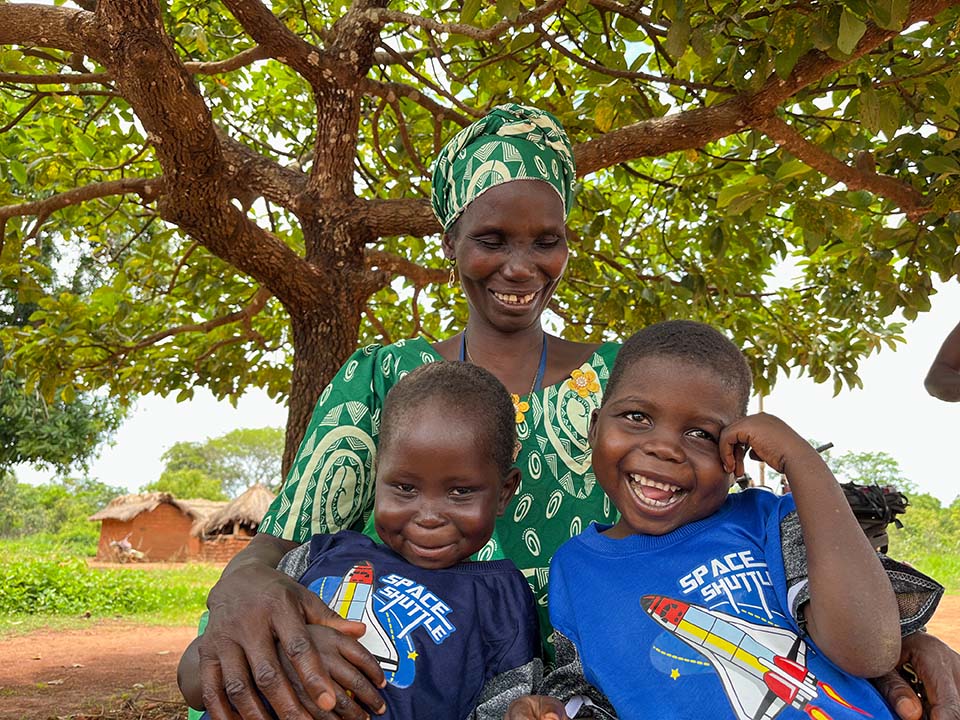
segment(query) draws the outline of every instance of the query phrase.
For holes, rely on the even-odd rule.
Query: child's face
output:
[[[721,464],[717,440],[722,429],[740,415],[738,398],[714,371],[695,364],[671,358],[649,357],[634,362],[623,375],[612,396],[606,397],[602,408],[594,414],[590,430],[593,469],[600,484],[621,513],[621,519],[607,534],[613,537],[625,537],[632,534],[663,535],[679,527],[704,518],[716,512],[726,499],[731,481]]]
[[[417,420],[391,437],[389,445],[379,456],[377,466],[375,513],[375,526],[383,542],[413,565],[433,569],[449,567],[469,557],[483,547],[493,533],[495,522],[516,490],[520,473],[514,469],[502,483],[499,470],[484,444],[474,441],[483,427],[439,403],[424,404]]]

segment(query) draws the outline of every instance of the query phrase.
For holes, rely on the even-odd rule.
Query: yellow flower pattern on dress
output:
[[[567,386],[582,398],[588,397],[592,393],[600,392],[600,386],[595,372],[591,370],[583,371],[579,369],[575,369],[571,374],[571,378],[567,382]]]
[[[530,406],[528,402],[522,401],[519,395],[515,394],[511,394],[511,399],[513,403],[516,415],[515,416],[515,422],[519,424],[525,421],[525,413],[530,410]]]

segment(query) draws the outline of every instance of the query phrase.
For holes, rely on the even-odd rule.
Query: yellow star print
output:
[[[675,668],[671,671],[670,675],[673,680],[675,680],[679,678],[680,674],[679,669]]]
[[[415,651],[411,651],[407,653],[407,658],[415,661],[418,657],[418,653]]]

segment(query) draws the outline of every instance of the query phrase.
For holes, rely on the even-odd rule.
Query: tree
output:
[[[171,471],[166,469],[159,479],[143,487],[142,492],[165,492],[170,493],[175,497],[183,499],[198,498],[203,498],[211,500],[226,500],[228,496],[224,491],[220,480],[209,476],[199,469],[185,469]]]
[[[238,429],[204,442],[179,442],[170,447],[162,457],[166,465],[159,480],[145,487],[145,491],[160,490],[170,492],[179,497],[202,497],[213,499],[238,495],[252,485],[257,483],[276,487],[282,479],[280,459],[283,451],[284,433],[280,428]]]
[[[438,335],[461,326],[465,305],[441,281],[445,278],[428,201],[428,162],[447,137],[500,101],[521,100],[553,110],[571,131],[582,180],[569,224],[575,258],[554,307],[570,337],[601,339],[665,317],[694,317],[728,327],[753,360],[758,388],[765,392],[780,372],[798,368],[818,380],[856,387],[858,360],[901,339],[889,316],[899,308],[908,319],[928,308],[934,275],[947,280],[960,270],[956,239],[960,223],[958,0],[826,0],[816,3],[656,0],[649,8],[610,0],[466,0],[453,4],[422,0],[389,10],[385,0],[307,3],[224,0],[224,6],[150,0],[76,0],[81,8],[0,3],[2,109],[0,223],[6,223],[0,269],[9,282],[28,289],[42,271],[30,255],[37,240],[54,238],[97,264],[103,278],[93,287],[41,298],[29,326],[0,333],[10,361],[46,394],[104,386],[121,398],[149,389],[188,398],[197,384],[232,399],[253,383],[290,398],[284,462],[288,467],[320,391],[358,341]],[[787,260],[798,277],[773,283],[771,272]]]

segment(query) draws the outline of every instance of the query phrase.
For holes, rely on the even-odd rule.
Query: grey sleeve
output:
[[[571,718],[597,718],[603,720],[617,720],[616,712],[604,694],[586,679],[582,663],[575,644],[559,631],[555,631],[556,667],[546,675],[539,687],[534,689],[534,694],[552,696],[567,704],[567,710]]]
[[[306,542],[290,551],[283,556],[278,564],[277,569],[285,574],[298,580],[306,570],[309,564],[309,557],[310,543]]]
[[[944,587],[931,578],[907,565],[880,554],[879,557],[896,595],[900,613],[901,635],[908,635],[920,629],[931,619],[944,591]],[[796,512],[791,512],[780,521],[781,544],[790,610],[801,629],[805,631],[804,608],[810,599],[806,553],[799,519]]]
[[[469,717],[469,720],[501,720],[512,702],[524,695],[532,694],[542,681],[543,673],[543,663],[538,657],[524,665],[498,674],[486,682],[481,692],[476,709]]]

